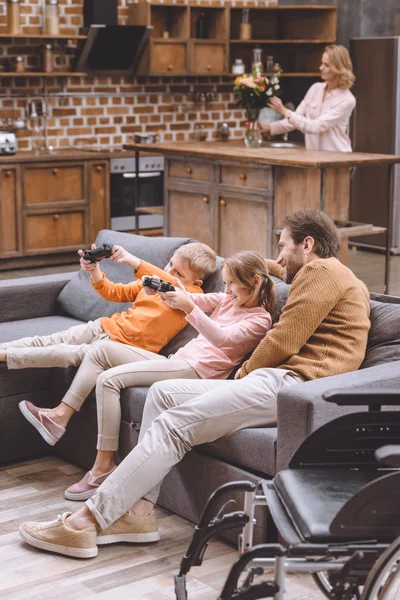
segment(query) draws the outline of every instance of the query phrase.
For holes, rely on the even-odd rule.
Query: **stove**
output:
[[[163,189],[164,157],[149,154],[146,156],[140,155],[139,160],[138,177],[139,181],[138,192],[138,202],[136,207],[135,200],[136,178],[136,158],[131,155],[114,157],[110,159],[110,190],[111,212],[111,228],[120,231],[137,231],[147,229],[157,229],[163,227]]]

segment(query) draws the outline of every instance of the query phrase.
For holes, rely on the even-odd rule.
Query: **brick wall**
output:
[[[28,99],[48,94],[48,143],[56,148],[95,143],[106,145],[127,143],[135,132],[159,132],[162,141],[178,141],[194,139],[198,128],[202,129],[210,140],[216,138],[218,125],[224,121],[229,122],[232,138],[242,138],[244,121],[244,111],[235,107],[231,78],[207,77],[198,78],[166,77],[139,77],[132,80],[116,77],[68,77],[63,79],[55,77],[44,78],[36,77],[0,77],[0,119],[25,117]],[[0,68],[6,71],[12,70],[16,55],[23,55],[27,71],[41,70],[42,51],[41,40],[29,40],[3,39],[0,49]],[[83,0],[59,0],[60,32],[70,35],[77,34],[83,23]],[[20,4],[22,31],[25,35],[41,33],[42,12],[40,0],[22,0]],[[28,128],[17,132],[19,149],[31,149],[31,133]],[[68,40],[64,54],[65,69],[70,68],[76,42]],[[119,24],[125,24],[128,16],[128,0],[119,0]],[[6,31],[6,3],[3,1],[0,16],[0,29]],[[60,48],[54,46],[55,62],[58,69],[62,67]],[[249,1],[247,6],[255,6],[255,1]]]

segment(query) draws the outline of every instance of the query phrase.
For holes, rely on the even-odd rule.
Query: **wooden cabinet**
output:
[[[336,41],[336,7],[324,5],[290,5],[250,8],[250,21],[252,28],[252,40],[240,40],[240,26],[244,9],[233,6],[200,6],[192,0],[184,6],[178,5],[171,0],[141,0],[129,6],[129,23],[153,26],[151,38],[138,70],[142,74],[162,75],[171,73],[183,75],[187,74],[206,75],[210,74],[229,75],[234,59],[243,59],[247,72],[251,69],[252,51],[255,46],[262,48],[265,56],[273,56],[283,69],[282,77],[318,77],[321,54],[326,45]],[[198,22],[202,18],[204,39],[199,39]]]
[[[208,160],[192,159],[184,160],[169,158],[166,165],[166,235],[174,236],[191,237],[208,244],[217,250],[220,255],[227,256],[235,252],[251,248],[265,255],[271,256],[273,219],[272,204],[272,192],[273,188],[272,169],[263,167],[250,166]]]
[[[19,165],[8,165],[4,167],[0,167],[0,258],[6,258],[20,255],[21,251],[21,238],[20,234],[21,228],[21,199],[19,185]]]
[[[109,227],[110,216],[109,203],[109,160],[63,160],[39,161],[33,157],[32,162],[27,162],[17,165],[0,166],[0,270],[17,263],[23,265],[46,264],[47,256],[73,252],[92,243],[100,229]]]

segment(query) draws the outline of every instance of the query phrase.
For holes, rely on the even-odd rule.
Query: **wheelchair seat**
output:
[[[330,528],[335,518],[348,501],[366,485],[377,478],[377,470],[353,470],[317,468],[316,469],[286,470],[277,474],[274,479],[274,488],[290,519],[295,526],[298,534],[304,540],[315,543],[330,543],[338,541],[356,541],[353,533],[347,533],[345,529],[337,533],[333,533]],[[371,534],[369,523],[365,523],[356,540],[371,539]],[[274,514],[272,502],[270,508],[275,524],[279,520],[279,516]]]

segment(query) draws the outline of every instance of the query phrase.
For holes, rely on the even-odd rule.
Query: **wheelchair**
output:
[[[400,600],[400,444],[400,410],[393,408],[400,405],[400,390],[359,390],[353,391],[332,391],[324,395],[324,400],[341,406],[368,407],[367,412],[353,412],[339,417],[316,430],[298,448],[287,469],[280,472],[271,480],[261,480],[258,485],[247,481],[237,481],[220,486],[209,498],[189,546],[181,562],[179,574],[175,578],[176,600],[187,600],[186,576],[192,566],[201,565],[209,539],[222,531],[235,527],[241,527],[239,556],[229,573],[218,600],[254,600],[260,598],[285,599],[285,573],[310,573],[322,593],[331,600]],[[268,512],[266,543],[253,546],[254,515],[256,506],[264,506]],[[239,490],[244,492],[244,510],[225,513],[225,505],[217,511],[223,497]],[[273,579],[259,580],[265,569],[273,570]],[[389,406],[390,410],[382,411],[382,406]]]

